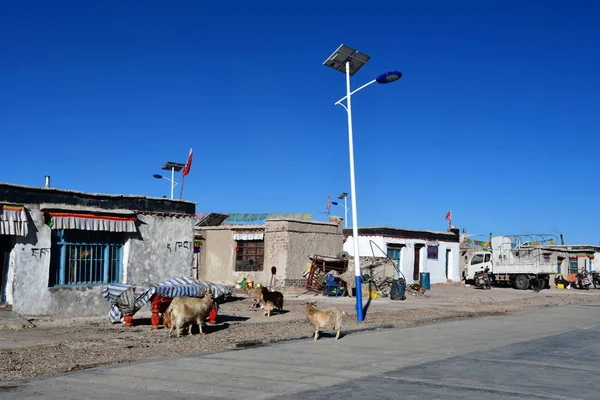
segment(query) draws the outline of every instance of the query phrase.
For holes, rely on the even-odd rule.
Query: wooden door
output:
[[[420,272],[420,257],[421,249],[425,246],[423,245],[415,245],[414,248],[414,261],[413,276],[413,280],[418,282],[420,278],[419,276]]]
[[[6,290],[8,274],[9,262],[10,253],[7,241],[2,241],[2,236],[0,236],[0,303],[6,302]]]

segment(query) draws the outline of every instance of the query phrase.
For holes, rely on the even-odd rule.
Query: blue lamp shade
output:
[[[162,179],[162,175],[158,174],[154,174],[153,177],[157,179]]]
[[[402,77],[402,73],[399,71],[390,71],[381,75],[376,78],[377,83],[381,84],[385,84],[393,82],[400,79]]]
[[[331,202],[332,205],[338,205],[338,202]]]

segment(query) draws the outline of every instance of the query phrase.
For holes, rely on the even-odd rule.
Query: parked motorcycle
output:
[[[598,271],[591,271],[591,279],[594,286],[594,289],[597,289],[598,286],[600,286],[600,272]]]
[[[491,289],[491,280],[489,272],[489,268],[486,267],[485,270],[478,271],[474,273],[474,283],[476,287],[484,289]]]
[[[576,277],[577,279],[576,284],[576,288],[579,289],[583,289],[588,290],[591,284],[588,273],[585,269],[584,271],[580,272],[577,273]]]

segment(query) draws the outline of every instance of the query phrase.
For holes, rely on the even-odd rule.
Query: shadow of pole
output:
[[[373,283],[369,280],[368,285],[368,292],[367,290],[368,295],[368,299],[364,306],[363,307],[363,317],[366,318],[368,309],[369,309],[372,300],[371,295],[372,287]]]

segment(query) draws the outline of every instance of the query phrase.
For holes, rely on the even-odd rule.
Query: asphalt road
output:
[[[57,376],[0,384],[0,399],[95,399],[120,398],[143,399],[344,399],[462,399],[600,399],[600,304],[585,305],[543,309],[536,312],[447,322],[411,328],[347,334],[336,342],[331,335],[325,335],[318,341],[304,340],[242,350],[165,359],[79,371]],[[175,340],[202,340],[201,337],[183,337]]]

